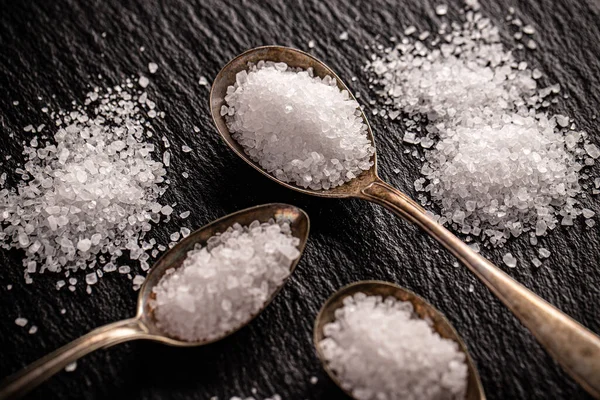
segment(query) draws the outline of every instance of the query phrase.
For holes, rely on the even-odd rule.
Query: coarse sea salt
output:
[[[433,330],[430,322],[420,318],[416,315],[410,302],[403,302],[391,297],[367,296],[363,292],[344,298],[343,306],[335,311],[335,321],[324,326],[323,330],[325,338],[319,344],[327,363],[340,380],[342,387],[352,393],[355,398],[360,400],[403,399],[427,400],[432,399],[464,399],[466,391],[468,369],[465,360],[465,355],[454,341],[443,338]]]
[[[247,227],[236,223],[224,232],[210,238],[205,248],[197,244],[193,250],[189,251],[181,267],[168,270],[153,289],[155,297],[150,304],[159,327],[167,334],[188,341],[211,340],[237,329],[259,312],[269,298],[283,283],[289,274],[291,264],[301,255],[298,249],[299,239],[292,236],[289,222],[283,221],[271,221],[264,223],[255,220]]]
[[[384,50],[382,55],[375,54],[366,66],[374,75],[374,83],[387,109],[404,114],[402,120],[406,128],[402,141],[424,148],[414,155],[425,158],[421,170],[422,178],[415,180],[415,190],[428,194],[418,196],[424,206],[435,205],[439,210],[436,218],[440,223],[451,225],[456,231],[477,238],[488,245],[501,246],[510,238],[526,233],[533,237],[542,236],[560,224],[569,226],[581,212],[577,197],[582,191],[580,170],[586,165],[593,165],[600,152],[587,138],[587,134],[568,126],[569,118],[544,111],[552,94],[559,93],[559,85],[539,89],[535,80],[542,75],[538,70],[528,70],[526,62],[520,62],[501,43],[498,28],[489,20],[474,10],[479,8],[476,2],[465,10],[463,23],[444,24],[430,46],[407,36],[393,47]],[[534,33],[530,25],[522,29],[528,34]]]
[[[260,61],[257,65],[250,65],[248,70],[237,73],[235,84],[227,89],[226,102],[221,111],[233,136],[242,146],[251,159],[259,163],[261,167],[281,181],[293,183],[299,186],[316,190],[333,188],[351,180],[373,165],[372,158],[374,149],[367,136],[367,127],[362,120],[359,105],[346,90],[340,90],[332,76],[315,77],[312,69],[304,70],[290,68],[287,64]]]
[[[84,103],[69,110],[52,113],[56,126],[51,139],[34,137],[23,149],[26,161],[23,168],[16,171],[20,176],[17,187],[0,189],[0,240],[4,248],[19,248],[25,251],[24,263],[26,280],[30,281],[30,275],[47,271],[68,273],[80,269],[88,269],[107,262],[104,272],[116,270],[108,267],[127,251],[130,259],[146,265],[149,258],[144,238],[156,223],[164,219],[160,212],[166,208],[157,201],[166,189],[164,164],[154,159],[155,146],[145,140],[152,129],[143,113],[155,105],[149,99],[141,103],[136,100],[143,95],[129,78],[121,85],[103,90],[96,88],[87,94]],[[94,284],[98,278],[92,273],[86,276],[87,284]],[[78,281],[71,277],[69,290]],[[57,288],[64,286],[65,281],[58,281]]]

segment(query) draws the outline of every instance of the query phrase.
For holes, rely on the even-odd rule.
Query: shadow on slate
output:
[[[428,0],[301,1],[269,0],[259,2],[227,0],[27,1],[0,0],[0,111],[0,157],[13,156],[0,167],[11,174],[21,160],[21,143],[27,136],[21,127],[52,122],[40,109],[47,104],[51,110],[68,108],[72,100],[80,101],[90,85],[113,86],[125,77],[147,72],[149,61],[160,65],[147,90],[167,118],[152,122],[157,132],[169,138],[174,155],[169,173],[172,183],[164,198],[180,205],[175,211],[192,210],[186,225],[195,229],[222,215],[257,204],[276,201],[294,204],[307,210],[314,225],[304,258],[280,295],[255,322],[220,343],[197,349],[176,349],[145,342],[125,344],[85,357],[73,373],[60,373],[29,396],[35,399],[201,399],[249,396],[255,387],[259,399],[278,393],[285,399],[345,399],[322,371],[312,348],[312,323],[322,303],[337,287],[361,279],[385,279],[414,290],[444,312],[466,341],[477,363],[488,399],[583,399],[590,398],[562,371],[506,309],[464,268],[452,268],[454,259],[417,230],[378,207],[355,200],[332,200],[312,198],[286,190],[251,169],[229,151],[213,127],[208,107],[208,88],[197,83],[202,75],[210,81],[229,59],[249,48],[267,44],[291,45],[308,51],[309,39],[317,43],[311,52],[331,66],[361,97],[360,101],[370,112],[372,95],[363,66],[370,52],[362,48],[380,35],[382,42],[413,24],[420,30],[433,29],[440,20],[434,13],[435,2]],[[104,276],[89,297],[81,286],[73,293],[55,291],[55,275],[35,276],[35,285],[24,285],[19,251],[1,251],[0,256],[0,355],[0,377],[6,376],[56,348],[98,326],[133,315],[136,298],[129,281],[120,276]],[[591,118],[598,113],[600,78],[600,5],[594,0],[498,0],[482,3],[482,12],[498,26],[507,44],[511,43],[512,29],[503,22],[509,6],[514,6],[520,19],[535,26],[538,50],[515,54],[546,74],[542,84],[558,82],[570,98],[553,106],[552,112],[569,114],[599,144],[599,120]],[[556,230],[540,242],[554,254],[538,271],[525,262],[508,273],[597,333],[600,329],[600,271],[600,229],[587,229],[579,221],[573,228]],[[402,157],[400,125],[372,116],[371,122],[377,143],[381,175],[414,197],[413,180],[419,176],[419,163],[411,157]],[[535,253],[522,236],[503,249],[484,252],[499,265],[506,250],[528,261]],[[34,336],[13,323],[21,315],[40,328]],[[458,21],[461,3],[452,0],[447,17]],[[157,234],[165,239],[176,225],[158,226]],[[595,196],[583,200],[585,206],[600,213]],[[195,149],[190,154],[175,153],[184,143]],[[346,42],[337,38],[345,29],[350,35]],[[316,385],[309,383],[312,376],[320,378]],[[154,136],[156,146],[162,146],[159,135]],[[180,177],[186,170],[190,179]]]

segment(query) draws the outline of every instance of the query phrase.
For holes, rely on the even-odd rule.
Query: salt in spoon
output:
[[[327,373],[334,383],[353,399],[354,397],[351,392],[343,387],[338,376],[330,367],[324,355],[320,345],[321,341],[325,338],[323,328],[327,324],[335,321],[335,311],[343,306],[343,300],[360,292],[368,296],[380,296],[385,299],[390,296],[400,301],[409,302],[413,305],[414,311],[421,319],[427,319],[432,323],[432,327],[441,337],[455,341],[458,345],[460,350],[465,354],[465,362],[468,368],[467,385],[465,400],[486,400],[485,395],[476,366],[471,357],[465,344],[454,328],[441,312],[423,298],[408,290],[392,283],[381,281],[369,280],[352,283],[338,290],[324,303],[315,320],[313,340],[317,355]]]

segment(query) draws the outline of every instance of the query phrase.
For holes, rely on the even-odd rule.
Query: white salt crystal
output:
[[[185,227],[181,227],[180,230],[182,237],[184,238],[190,235],[191,231],[190,229]]]
[[[448,6],[445,4],[441,4],[437,6],[436,5],[435,11],[437,15],[441,16],[446,15],[448,10]]]
[[[27,319],[20,317],[15,320],[15,324],[21,327],[25,327],[23,326],[27,325],[28,321]]]
[[[256,221],[246,228],[236,224],[221,234],[214,236],[208,240],[208,246],[189,251],[181,267],[167,272],[153,289],[155,296],[151,303],[158,326],[167,334],[184,340],[193,341],[216,338],[241,326],[260,310],[269,297],[283,282],[289,274],[290,265],[300,254],[297,248],[300,239],[292,237],[288,222],[273,222],[261,224]]]
[[[152,62],[151,61],[148,65],[148,69],[151,74],[154,74],[158,69],[158,65],[156,63]]]
[[[390,297],[384,299],[380,296],[368,296],[362,293],[358,293],[353,296],[344,298],[342,307],[336,310],[334,322],[326,324],[323,329],[324,337],[318,344],[329,366],[343,383],[345,389],[352,393],[354,398],[367,400],[388,399],[417,399],[422,400],[445,399],[464,399],[466,393],[468,369],[465,360],[465,355],[454,341],[440,337],[428,321],[421,319],[414,313],[412,303],[402,302]]]
[[[160,209],[161,214],[168,216],[172,214],[173,210],[172,206],[166,205]]]
[[[146,88],[149,84],[150,82],[148,78],[144,76],[140,76],[138,83],[142,88]]]
[[[507,266],[511,268],[515,268],[517,264],[517,259],[510,253],[506,253],[503,257],[503,261]]]
[[[179,232],[175,232],[170,234],[170,240],[174,242],[178,241],[180,237],[180,233]]]
[[[206,77],[202,76],[201,76],[198,83],[202,86],[206,86],[208,85],[208,81]]]
[[[586,143],[585,145],[584,143],[584,148],[588,155],[594,159],[597,159],[599,156],[600,158],[600,149],[595,145],[591,143]]]
[[[318,378],[314,376],[313,375],[310,379],[310,383],[314,385],[317,384],[318,380]]]
[[[348,32],[345,31],[343,32],[339,35],[339,39],[343,41],[349,40],[348,39]]]
[[[583,208],[582,211],[582,215],[586,218],[592,218],[595,214],[595,212],[589,209],[585,208]]]
[[[70,372],[72,372],[76,370],[77,366],[77,362],[76,361],[69,364],[65,367],[65,371]]]
[[[98,282],[98,277],[96,273],[95,272],[93,272],[85,275],[85,280],[88,285],[93,285]]]
[[[535,30],[533,26],[529,25],[525,25],[522,29],[522,31],[526,34],[530,35],[535,33]]]
[[[38,327],[34,325],[32,326],[31,326],[28,332],[30,334],[34,334],[38,331]]]
[[[179,214],[180,218],[184,219],[188,218],[191,212],[189,211],[185,211]]]
[[[542,265],[542,261],[540,260],[536,257],[535,256],[532,260],[533,265],[537,268],[538,268]]]
[[[118,272],[121,274],[126,274],[130,273],[131,269],[129,266],[125,265],[124,266],[120,266],[118,269]]]
[[[539,256],[542,258],[549,258],[551,254],[551,252],[545,248],[542,248],[542,247],[538,249]]]
[[[404,30],[404,34],[407,36],[409,36],[416,32],[416,27],[411,25]]]
[[[318,78],[313,76],[312,70],[293,70],[281,63],[266,62],[257,66],[250,66],[249,70],[238,73],[236,84],[229,88],[225,100],[229,107],[223,106],[221,113],[225,118],[232,135],[242,146],[247,154],[277,179],[315,190],[326,190],[343,184],[372,166],[371,156],[375,151],[366,135],[366,126],[358,114],[359,104],[339,89],[331,77]]]
[[[182,152],[187,153],[191,152],[192,151],[192,147],[191,149],[190,147],[186,145],[182,145],[181,150],[182,148]]]
[[[314,40],[310,40],[308,43],[308,47],[312,49],[313,48],[315,47],[315,42]]]

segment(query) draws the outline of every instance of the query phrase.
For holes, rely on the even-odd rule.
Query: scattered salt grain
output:
[[[201,76],[198,83],[202,86],[207,86],[209,82],[208,81],[206,77],[202,76]]]
[[[348,36],[348,32],[345,31],[343,32],[339,35],[339,39],[343,41],[349,40],[348,39],[349,35]]]
[[[69,364],[65,367],[65,371],[70,372],[72,372],[76,370],[77,366],[77,362],[76,361]]]
[[[45,141],[44,147],[36,139],[22,149],[25,156],[24,172],[16,187],[0,189],[0,241],[5,249],[13,247],[25,250],[24,264],[28,272],[27,281],[33,273],[58,272],[66,274],[95,264],[99,254],[113,262],[126,252],[133,259],[139,259],[145,251],[139,246],[144,237],[162,217],[158,213],[162,207],[157,200],[164,192],[166,171],[163,164],[153,159],[156,150],[154,145],[144,141],[145,133],[151,128],[141,111],[148,104],[140,105],[136,100],[142,93],[134,88],[130,78],[117,87],[104,89],[92,88],[81,105],[74,102],[74,108],[66,111],[60,110],[52,114],[55,121],[52,140]],[[56,285],[58,290],[66,283],[60,280]],[[74,290],[75,283],[70,283],[69,290]]]
[[[187,153],[191,152],[192,151],[192,147],[191,149],[190,147],[186,145],[182,145],[181,150],[182,148],[182,152]]]
[[[392,399],[461,399],[465,397],[468,370],[465,361],[465,355],[454,341],[440,337],[433,329],[430,322],[419,318],[414,312],[412,304],[408,302],[402,302],[390,297],[384,299],[380,296],[368,296],[362,293],[343,299],[343,306],[335,311],[335,321],[324,326],[323,330],[325,338],[319,344],[324,356],[330,367],[339,378],[344,388],[361,400]]]
[[[28,332],[30,334],[34,334],[38,331],[38,327],[34,325],[32,326],[31,327]]]
[[[406,28],[404,38],[370,58],[366,67],[373,73],[375,89],[391,112],[402,113],[403,133],[402,141],[408,144],[420,144],[424,151],[423,177],[415,180],[415,190],[429,194],[420,198],[424,206],[435,204],[440,208],[439,220],[466,234],[476,229],[478,240],[494,246],[502,246],[507,239],[535,230],[540,237],[560,224],[570,224],[580,213],[577,198],[582,192],[580,171],[582,167],[579,149],[587,133],[568,129],[569,117],[555,117],[542,109],[552,94],[559,93],[560,85],[538,88],[535,79],[541,78],[541,72],[528,70],[526,62],[518,62],[512,52],[503,48],[498,29],[471,5],[465,11],[465,19],[461,24],[453,23],[446,34],[433,39],[431,48],[409,37],[417,31],[414,27]],[[588,155],[600,157],[600,151],[588,142],[586,151]],[[421,152],[411,151],[414,156],[421,158]]]
[[[308,47],[312,49],[313,48],[315,47],[315,42],[314,40],[310,40],[308,43]]]
[[[542,265],[542,261],[540,260],[536,257],[535,256],[532,260],[532,264],[537,268],[538,268]]]
[[[441,4],[437,6],[436,5],[435,11],[437,15],[441,16],[446,15],[448,10],[448,6],[445,4]]]
[[[149,84],[150,82],[148,78],[144,76],[140,76],[138,83],[142,88],[146,88]]]
[[[510,268],[515,268],[517,264],[517,259],[510,253],[506,253],[503,257],[503,262]]]
[[[97,273],[93,272],[85,275],[85,280],[88,285],[93,285],[97,283],[98,279]]]
[[[549,258],[551,254],[551,252],[545,248],[539,248],[538,251],[539,256],[542,258]]]
[[[148,69],[151,74],[154,74],[158,69],[158,65],[156,63],[152,62],[151,61],[148,65]]]
[[[15,320],[15,324],[21,327],[23,327],[27,325],[28,321],[27,319],[20,317]]]
[[[181,215],[179,215],[181,219],[185,219],[188,218],[191,212],[189,211],[185,211],[181,213],[179,214]]]
[[[248,70],[237,73],[235,85],[228,88],[223,112],[229,129],[248,155],[279,180],[294,183],[299,186],[316,190],[333,188],[351,180],[372,166],[371,157],[375,151],[366,134],[367,128],[359,114],[359,104],[350,97],[347,91],[341,91],[333,78],[327,76],[323,78],[313,77],[313,70],[294,70],[285,63],[260,62],[256,65],[250,65]]]
[[[272,294],[283,282],[289,274],[290,265],[300,254],[297,248],[300,240],[291,235],[289,223],[284,221],[263,223],[256,221],[245,227],[235,224],[224,232],[210,238],[206,248],[197,244],[194,250],[189,251],[181,267],[169,270],[153,289],[155,296],[151,303],[158,326],[167,334],[184,340],[193,341],[215,338],[240,327],[259,311]]]
[[[310,379],[310,383],[314,385],[318,383],[318,378],[316,376],[312,376]]]

